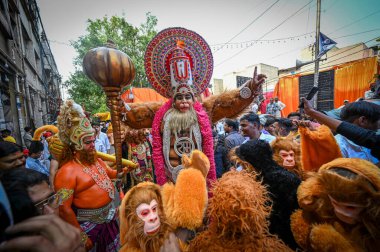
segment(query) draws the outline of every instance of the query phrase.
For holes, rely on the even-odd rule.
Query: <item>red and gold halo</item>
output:
[[[148,45],[145,55],[145,69],[148,80],[154,89],[164,97],[171,98],[173,94],[172,92],[169,60],[179,40],[184,42],[184,49],[185,53],[190,59],[190,65],[192,73],[194,87],[193,88],[194,94],[200,94],[208,87],[213,71],[213,59],[211,49],[205,40],[198,34],[192,31],[179,27],[174,28],[168,28],[158,33]]]

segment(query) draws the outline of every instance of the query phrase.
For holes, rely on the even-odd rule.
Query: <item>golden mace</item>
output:
[[[123,87],[130,84],[136,76],[135,68],[133,63],[128,55],[116,49],[112,41],[109,41],[105,46],[92,49],[85,54],[83,61],[83,70],[87,77],[102,87],[107,97],[107,104],[111,111],[111,120],[114,131],[113,137],[114,137],[116,161],[117,173],[121,172],[122,166],[122,150],[120,130],[120,108],[119,104],[120,98],[120,92]]]

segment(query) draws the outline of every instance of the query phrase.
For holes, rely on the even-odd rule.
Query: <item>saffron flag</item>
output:
[[[317,57],[318,59],[320,58],[337,44],[336,42],[329,38],[327,36],[320,32],[319,41],[319,53]]]

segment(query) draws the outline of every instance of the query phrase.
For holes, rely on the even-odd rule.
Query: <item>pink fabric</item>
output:
[[[152,136],[153,140],[152,141],[153,157],[154,171],[156,176],[156,180],[159,185],[163,185],[167,182],[164,165],[165,167],[165,165],[163,153],[163,146],[161,134],[160,130],[162,121],[165,114],[171,107],[172,103],[172,100],[169,100],[157,111],[153,121],[152,128]]]
[[[153,161],[156,178],[158,184],[161,185],[165,184],[167,180],[165,172],[165,165],[163,153],[163,142],[161,134],[161,125],[163,118],[165,114],[172,106],[172,99],[170,99],[158,110],[154,118],[152,126],[153,148]],[[209,189],[212,182],[216,180],[216,174],[214,157],[213,140],[211,127],[209,119],[207,114],[200,103],[196,102],[194,105],[195,112],[196,111],[202,137],[202,149],[205,154],[209,159],[210,163],[210,170],[207,176],[207,185]]]

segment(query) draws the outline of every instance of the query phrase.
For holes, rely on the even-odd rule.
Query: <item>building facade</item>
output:
[[[248,66],[243,69],[226,74],[223,77],[223,79],[214,79],[213,82],[214,82],[213,89],[214,94],[218,94],[225,90],[231,90],[240,87],[247,80],[252,77],[255,67],[257,67],[257,74],[265,74],[267,77],[267,81],[264,83],[263,88],[264,93],[266,92],[273,91],[274,87],[278,80],[278,68],[267,64],[260,63],[260,64]]]
[[[0,72],[1,76],[0,83],[0,129],[10,129],[18,144],[23,145],[22,138],[25,126],[29,126],[35,128],[54,122],[58,113],[61,100],[61,79],[45,33],[42,21],[37,6],[36,0],[22,1],[24,0],[0,0]]]
[[[319,66],[319,71],[323,71],[332,67],[342,64],[378,55],[378,52],[372,48],[368,48],[364,43],[359,43],[341,48],[335,47],[330,50],[324,55],[320,61]],[[280,78],[286,76],[298,74],[305,74],[314,73],[315,69],[315,63],[310,61],[314,60],[314,56],[313,47],[306,47],[300,51],[300,61],[298,66],[288,68],[284,69],[280,69],[278,72]],[[302,62],[312,62],[309,64],[302,64]]]

